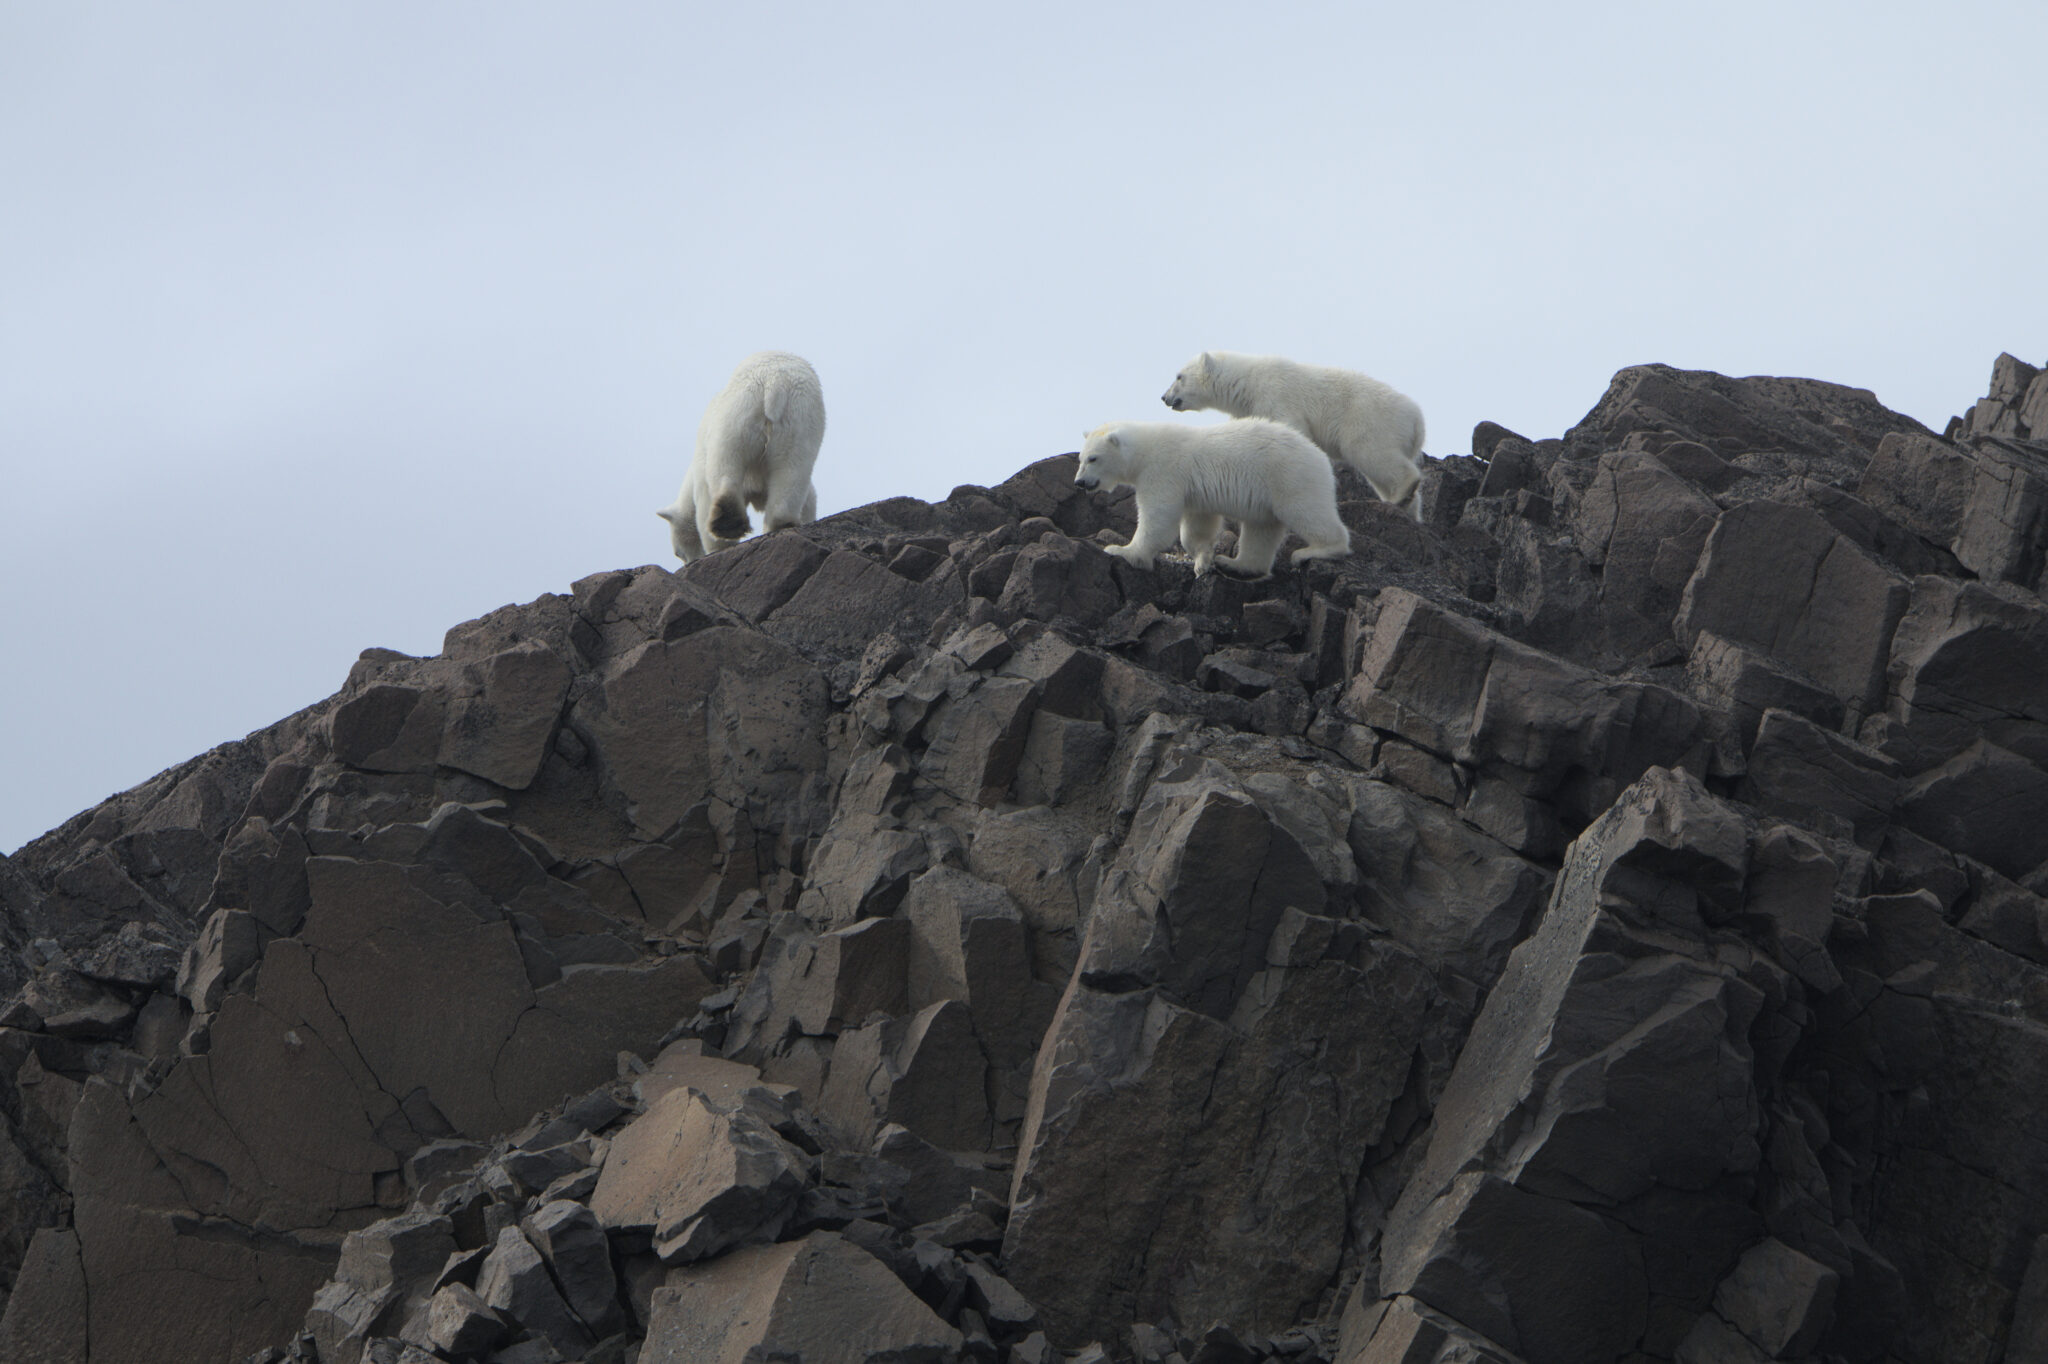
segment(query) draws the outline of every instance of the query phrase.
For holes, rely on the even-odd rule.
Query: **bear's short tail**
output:
[[[751,532],[751,526],[742,496],[736,490],[720,493],[714,500],[709,521],[709,528],[714,535],[722,539],[735,540],[743,538]]]

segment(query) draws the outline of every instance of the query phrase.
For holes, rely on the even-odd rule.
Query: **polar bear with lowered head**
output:
[[[1151,569],[1155,557],[1178,538],[1193,558],[1196,575],[1206,574],[1212,563],[1234,574],[1261,578],[1270,572],[1276,552],[1290,529],[1308,542],[1291,557],[1296,566],[1309,559],[1338,559],[1350,553],[1349,533],[1338,515],[1334,473],[1326,457],[1300,433],[1279,423],[1255,418],[1208,426],[1142,422],[1110,423],[1089,433],[1079,454],[1075,483],[1086,489],[1127,485],[1134,488],[1138,522],[1131,542],[1106,550],[1141,569]],[[1217,561],[1214,546],[1225,518],[1240,523],[1235,556]]]
[[[657,513],[670,524],[673,551],[685,563],[737,542],[752,531],[747,506],[764,511],[764,531],[815,521],[817,499],[811,477],[826,425],[819,378],[808,361],[787,352],[763,351],[743,359],[722,391],[712,400],[700,423],[693,458],[675,503]]]
[[[1264,417],[1300,430],[1330,457],[1343,460],[1367,480],[1381,499],[1395,505],[1410,504],[1416,520],[1422,520],[1419,465],[1425,429],[1422,411],[1414,401],[1384,383],[1358,372],[1297,363],[1283,358],[1210,351],[1199,355],[1181,370],[1161,400],[1175,411],[1217,409],[1236,417]]]

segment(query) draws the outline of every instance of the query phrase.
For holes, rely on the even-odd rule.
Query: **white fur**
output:
[[[1088,434],[1080,454],[1075,482],[1085,488],[1127,485],[1136,489],[1137,525],[1131,542],[1107,550],[1144,570],[1179,537],[1200,576],[1214,563],[1242,576],[1265,577],[1289,529],[1308,542],[1291,557],[1295,566],[1309,559],[1342,557],[1350,552],[1349,534],[1338,515],[1333,468],[1317,448],[1294,429],[1256,417],[1207,427],[1145,422],[1111,423]],[[1225,518],[1240,523],[1238,550],[1233,557],[1215,561],[1215,543]]]
[[[656,513],[669,522],[674,553],[685,563],[731,545],[751,531],[745,508],[764,510],[764,532],[815,521],[817,499],[811,476],[827,424],[820,383],[812,365],[797,355],[764,350],[742,360],[723,390],[711,401],[700,423],[693,458],[675,504]]]
[[[1411,502],[1415,519],[1422,520],[1419,465],[1426,426],[1419,405],[1386,384],[1361,373],[1294,362],[1283,358],[1214,351],[1201,353],[1179,373],[1161,400],[1175,411],[1213,409],[1238,417],[1261,417],[1284,423],[1305,434],[1331,458],[1342,460],[1364,477],[1382,500],[1396,505]]]

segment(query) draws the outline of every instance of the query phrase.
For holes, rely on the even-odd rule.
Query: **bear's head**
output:
[[[681,509],[680,505],[659,509],[656,514],[669,523],[672,548],[676,556],[686,564],[703,553],[701,547],[697,542],[696,528],[691,518]]]
[[[1211,405],[1210,377],[1210,353],[1203,352],[1183,367],[1162,397],[1162,403],[1176,411],[1200,410]]]
[[[1112,487],[1128,481],[1131,461],[1131,447],[1118,424],[1107,424],[1085,434],[1083,447],[1079,453],[1075,483],[1083,489],[1092,490],[1104,485]]]

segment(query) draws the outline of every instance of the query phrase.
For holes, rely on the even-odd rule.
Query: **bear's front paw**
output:
[[[1153,556],[1142,552],[1127,544],[1107,547],[1106,552],[1119,558],[1141,570],[1150,570],[1153,565]]]

